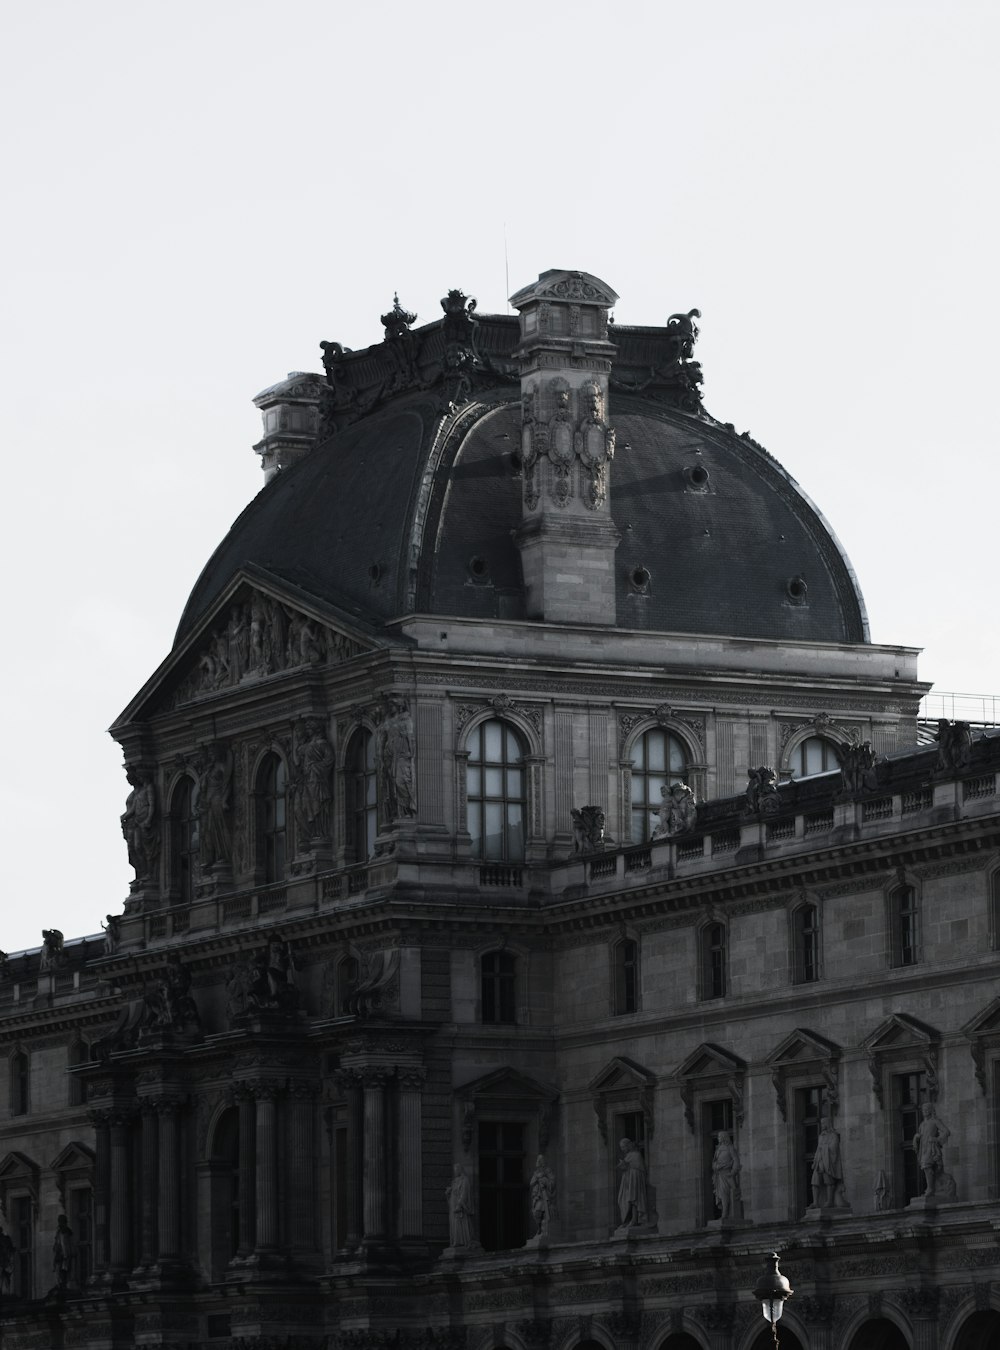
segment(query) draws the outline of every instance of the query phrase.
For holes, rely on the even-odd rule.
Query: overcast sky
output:
[[[236,0],[43,0],[5,8],[3,369],[6,379],[2,550],[8,590],[4,671],[7,765],[2,781],[6,877],[0,947],[38,946],[42,926],[85,935],[122,907],[130,874],[118,821],[126,791],[120,752],[104,731],[168,651],[184,601],[208,555],[263,479],[251,448],[260,428],[250,397],[291,370],[318,370],[321,338],[358,348],[376,340],[393,292],[429,322],[448,287],[464,287],[486,312],[506,308],[505,233],[511,292],[551,266],[588,269],[619,291],[618,322],[662,324],[673,311],[701,308],[705,406],[767,445],[826,514],[858,570],[876,641],[922,646],[921,675],[946,690],[1000,693],[995,591],[998,479],[995,437],[998,285],[996,58],[1000,12],[995,2],[681,2],[365,3]]]

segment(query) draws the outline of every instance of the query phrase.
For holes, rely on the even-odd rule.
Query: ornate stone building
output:
[[[383,319],[386,340],[361,352],[324,342],[324,375],[295,373],[260,395],[264,483],[194,585],[169,656],[114,724],[131,785],[122,824],[136,880],[101,941],[46,933],[43,948],[6,959],[0,975],[0,1038],[10,1071],[0,1126],[0,1332],[7,1347],[298,1347],[302,1350],[758,1350],[774,1342],[750,1291],[772,1249],[795,1289],[779,1328],[783,1350],[979,1350],[1000,1344],[1000,998],[1000,740],[946,722],[934,744],[918,744],[916,650],[871,644],[856,577],[825,520],[766,449],[704,411],[694,310],[651,328],[613,324],[614,292],[587,273],[550,271],[511,298],[517,316],[481,315],[459,290],[442,300],[443,318],[419,328],[397,301]]]

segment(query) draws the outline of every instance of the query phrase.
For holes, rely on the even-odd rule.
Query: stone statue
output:
[[[972,738],[970,724],[966,721],[951,721],[943,718],[938,720],[937,742],[938,748],[937,769],[945,771],[957,772],[966,769],[971,761],[972,749]]]
[[[651,837],[654,840],[669,837],[692,830],[696,824],[697,808],[694,792],[687,784],[680,782],[661,787],[661,805],[656,812],[659,822]]]
[[[75,1239],[65,1214],[59,1214],[52,1252],[52,1266],[58,1290],[64,1291],[75,1268],[77,1252]]]
[[[151,776],[137,769],[126,768],[126,777],[132,789],[128,795],[124,812],[121,818],[121,827],[127,846],[129,862],[135,871],[135,887],[152,878],[159,853],[159,828],[157,822],[157,813],[155,787]]]
[[[0,1229],[0,1294],[8,1294],[11,1286],[15,1262],[15,1248],[12,1240],[6,1230]]]
[[[741,1188],[740,1183],[741,1163],[738,1151],[729,1131],[719,1131],[716,1136],[717,1144],[712,1161],[712,1173],[713,1193],[723,1221],[741,1218]]]
[[[331,777],[335,762],[334,751],[324,732],[322,719],[307,718],[302,727],[302,735],[292,754],[298,773],[295,784],[294,807],[300,845],[313,840],[329,839],[331,831],[331,806],[332,798]]]
[[[777,776],[773,768],[769,766],[763,766],[748,770],[748,785],[746,791],[745,814],[773,814],[779,807]]]
[[[200,860],[203,868],[230,861],[232,846],[231,822],[232,754],[226,746],[217,742],[208,747],[201,759],[199,769],[199,790],[198,803],[200,847]]]
[[[620,1160],[617,1166],[621,1176],[617,1199],[621,1228],[645,1226],[648,1222],[648,1199],[646,1165],[639,1145],[626,1137],[619,1141]]]
[[[239,1025],[249,1017],[264,1014],[291,1016],[297,1013],[300,1006],[300,994],[291,977],[295,968],[289,944],[276,932],[269,939],[266,946],[235,970],[227,985],[227,1016],[231,1027]]]
[[[413,818],[416,814],[414,766],[415,756],[415,740],[412,720],[406,699],[387,694],[376,738],[376,760],[384,822],[391,823],[402,818]]]
[[[229,672],[233,683],[238,683],[249,670],[249,626],[245,605],[233,604],[230,613],[230,618],[227,628],[227,636],[228,648],[227,652]]]
[[[667,333],[673,348],[673,359],[678,362],[685,362],[693,359],[694,346],[699,335],[699,329],[694,320],[702,317],[699,309],[693,309],[685,313],[672,314],[667,321]]]
[[[191,1025],[200,1025],[200,1018],[196,1004],[190,994],[192,979],[190,972],[176,953],[171,953],[162,972],[147,992],[146,1001],[149,1012],[147,1026],[162,1031],[182,1031]]]
[[[43,972],[52,970],[62,965],[64,958],[64,936],[60,930],[53,929],[51,930],[42,930],[43,945],[41,951],[39,969]]]
[[[547,1165],[543,1154],[539,1154],[536,1160],[536,1166],[530,1180],[530,1205],[533,1222],[535,1223],[535,1236],[548,1236],[550,1220],[554,1217],[556,1193],[556,1181],[554,1172]]]
[[[835,750],[841,770],[845,792],[858,794],[865,790],[873,790],[877,787],[876,756],[870,742],[866,740],[862,742],[835,746]]]
[[[104,943],[104,954],[108,956],[115,955],[119,950],[121,938],[122,917],[109,914],[106,917],[106,924],[101,926],[105,934]]]
[[[937,1117],[934,1105],[926,1101],[921,1108],[922,1120],[914,1136],[913,1145],[925,1182],[924,1197],[933,1197],[940,1191],[943,1195],[950,1188],[941,1184],[945,1176],[943,1162],[943,1148],[951,1133],[948,1127]]]
[[[813,1193],[813,1205],[819,1208],[847,1207],[841,1158],[839,1134],[834,1127],[833,1120],[828,1116],[823,1119],[814,1155],[811,1174],[811,1185]]]
[[[295,968],[290,945],[276,932],[268,940],[266,954],[267,991],[269,1004],[277,1009],[286,1011],[297,1008],[299,1003],[299,993],[292,981],[292,974]]]
[[[606,816],[602,807],[594,805],[589,805],[578,809],[572,807],[571,812],[573,824],[574,852],[578,854],[603,850],[605,843]]]
[[[470,1183],[461,1164],[455,1163],[453,1170],[453,1180],[445,1190],[448,1206],[450,1247],[455,1248],[469,1248],[477,1245],[473,1225],[473,1207]]]
[[[874,1191],[874,1208],[876,1212],[884,1212],[890,1209],[892,1201],[891,1190],[885,1171],[879,1170]]]

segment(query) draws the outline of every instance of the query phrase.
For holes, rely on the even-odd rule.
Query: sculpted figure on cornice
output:
[[[301,1002],[300,992],[293,982],[294,962],[289,944],[278,932],[271,935],[265,948],[259,951],[247,962],[237,967],[227,986],[227,1015],[230,1027],[241,1025],[246,1019],[262,1013],[293,1016],[298,1013]]]
[[[943,718],[938,720],[938,728],[936,738],[938,746],[937,769],[944,771],[958,772],[968,767],[972,753],[972,737],[970,725],[967,721],[951,721]]]
[[[39,970],[43,972],[49,971],[57,968],[63,964],[65,958],[64,951],[64,934],[56,928],[49,930],[42,930],[43,943],[40,958]]]
[[[236,686],[243,680],[264,678],[283,671],[326,662],[339,663],[359,653],[361,648],[349,639],[322,626],[296,610],[255,589],[248,600],[233,602],[227,620],[210,634],[194,668],[178,688],[172,706],[179,706],[221,689]]]
[[[748,770],[748,783],[746,791],[746,799],[745,814],[772,814],[779,809],[778,783],[777,775],[771,766],[763,766]]]
[[[694,791],[685,783],[677,782],[661,788],[661,805],[657,810],[659,822],[652,836],[654,840],[671,836],[692,830],[695,826],[697,818],[697,807]]]
[[[115,955],[119,950],[121,939],[122,918],[108,913],[106,917],[106,924],[101,925],[105,935],[104,942],[104,954],[108,956]]]
[[[845,792],[854,795],[877,788],[877,758],[870,741],[866,740],[848,745],[835,744],[835,750],[841,769]]]
[[[364,952],[355,984],[343,993],[344,1010],[362,1018],[382,1014],[398,1007],[400,953],[398,948],[380,949]]]
[[[148,1013],[143,1030],[171,1031],[178,1032],[200,1025],[200,1016],[196,1005],[190,994],[192,979],[190,972],[183,964],[177,954],[173,953],[168,958],[164,970],[147,990],[146,997]]]
[[[233,758],[230,749],[219,741],[205,748],[198,762],[199,791],[198,804],[201,867],[206,869],[216,864],[228,863],[232,856],[232,792]]]
[[[579,854],[604,850],[606,842],[606,812],[598,805],[587,805],[580,808],[571,808],[574,840],[574,852]]]
[[[415,733],[407,699],[391,694],[385,696],[376,734],[376,761],[379,778],[379,795],[386,824],[416,816],[415,771]]]
[[[297,730],[292,756],[296,771],[293,783],[294,795],[294,810],[301,844],[329,839],[331,831],[332,774],[335,762],[333,747],[325,735],[323,720],[319,718],[306,718]]]
[[[160,849],[160,836],[155,787],[151,774],[136,768],[126,768],[126,777],[131,787],[121,819],[121,828],[127,845],[129,862],[136,872],[131,889],[135,890],[154,876]]]

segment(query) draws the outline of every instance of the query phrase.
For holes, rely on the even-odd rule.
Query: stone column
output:
[[[386,1146],[386,1095],[389,1073],[385,1068],[367,1067],[362,1069],[364,1149],[363,1174],[363,1241],[383,1241],[386,1236],[387,1187]]]
[[[232,1092],[239,1109],[239,1138],[238,1147],[239,1169],[239,1236],[238,1257],[246,1259],[254,1251],[256,1231],[255,1219],[256,1199],[256,1107],[253,1095],[245,1085],[241,1085]]]
[[[406,1069],[399,1072],[399,1157],[400,1187],[399,1234],[401,1238],[422,1238],[423,1229],[422,1214],[422,1149],[421,1126],[422,1122],[421,1093],[426,1074],[423,1069]]]
[[[316,1189],[317,1183],[314,1161],[314,1113],[315,1089],[312,1083],[296,1083],[289,1087],[286,1176],[288,1184],[289,1243],[293,1252],[313,1251],[316,1245],[315,1234]]]
[[[256,1231],[255,1254],[271,1254],[277,1252],[279,1237],[278,1192],[278,1172],[277,1083],[257,1082],[253,1088],[256,1105]]]
[[[95,1280],[106,1273],[109,1265],[110,1137],[110,1113],[106,1110],[93,1110],[88,1113],[90,1122],[95,1130],[94,1234],[94,1276]]]
[[[141,1247],[138,1264],[138,1268],[148,1268],[156,1260],[157,1250],[158,1122],[154,1101],[147,1099],[140,1103],[141,1121]]]
[[[181,1102],[171,1097],[162,1097],[156,1103],[159,1119],[158,1190],[158,1255],[161,1262],[177,1261],[181,1254],[180,1223],[180,1184],[178,1119]]]
[[[364,1152],[363,1139],[363,1110],[362,1089],[360,1075],[353,1070],[341,1070],[337,1076],[337,1081],[346,1098],[347,1106],[346,1210],[346,1229],[345,1245],[348,1250],[354,1250],[360,1242],[362,1231],[362,1179]]]
[[[109,1265],[113,1277],[123,1275],[129,1267],[130,1230],[132,1189],[130,1185],[129,1142],[132,1113],[120,1110],[112,1112],[110,1120],[110,1222]]]

